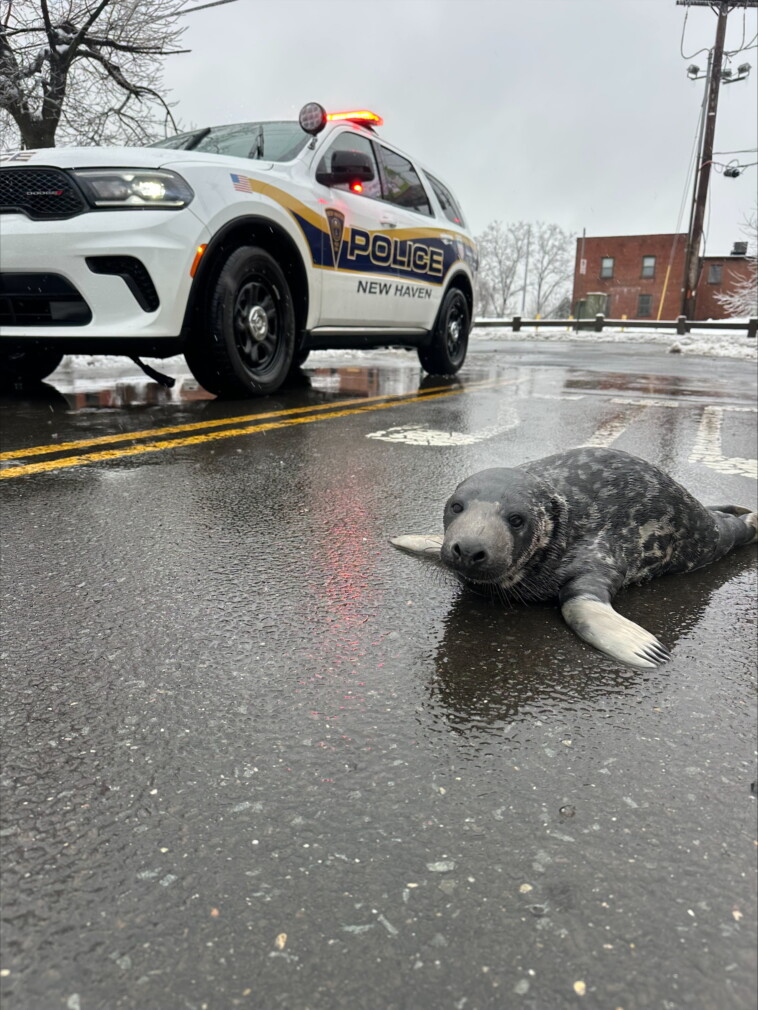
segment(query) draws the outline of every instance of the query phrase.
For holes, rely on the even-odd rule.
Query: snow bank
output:
[[[524,327],[516,334],[511,329],[482,327],[477,326],[472,330],[471,339],[473,351],[479,341],[502,342],[533,340],[556,342],[633,343],[664,345],[669,352],[714,357],[727,357],[751,360],[758,359],[758,340],[748,337],[746,331],[734,330],[730,331],[699,329],[681,337],[672,329],[653,330],[649,329],[636,329],[632,326],[615,329],[606,328],[601,332],[583,330],[578,333],[568,329],[537,327]]]
[[[748,337],[744,331],[699,330],[681,337],[672,330],[640,330],[630,326],[623,329],[606,329],[600,333],[584,330],[576,333],[569,329],[524,327],[517,333],[505,328],[474,327],[471,334],[470,353],[476,353],[479,344],[488,343],[487,351],[494,345],[528,341],[543,342],[636,343],[663,346],[671,353],[752,360],[758,359],[758,340]],[[143,374],[133,362],[124,356],[94,355],[68,355],[55,376],[60,377],[64,370],[76,371],[81,379],[88,375],[92,378],[107,371],[110,376],[144,378]],[[315,351],[308,360],[307,366],[318,367],[319,363],[335,360],[354,359],[358,365],[362,360],[377,354],[407,357],[410,352],[402,349],[379,349],[366,351],[354,350]],[[184,357],[179,355],[166,359],[144,358],[146,362],[159,370],[176,377],[190,375]]]

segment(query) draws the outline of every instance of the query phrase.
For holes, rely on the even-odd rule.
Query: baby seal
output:
[[[645,460],[617,450],[586,447],[563,452],[511,468],[492,468],[477,473],[460,483],[444,507],[444,535],[398,536],[390,542],[403,550],[437,560],[466,582],[493,587],[506,602],[523,603],[558,598],[565,621],[581,639],[618,661],[639,668],[654,668],[670,658],[669,652],[651,633],[617,613],[610,603],[620,588],[662,575],[692,571],[722,557],[735,547],[758,540],[758,515],[746,508],[728,505],[706,507],[667,474]]]

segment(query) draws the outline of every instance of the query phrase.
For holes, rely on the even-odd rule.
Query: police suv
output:
[[[445,184],[374,133],[383,120],[368,111],[328,113],[317,103],[308,104],[297,121],[253,122],[195,130],[144,148],[71,148],[20,151],[0,156],[0,365],[7,378],[38,381],[55,370],[64,353],[104,353],[164,357],[183,352],[194,376],[210,392],[231,397],[274,392],[314,348],[416,347],[422,366],[430,373],[454,374],[464,363],[471,324],[477,259],[475,246],[456,201]]]

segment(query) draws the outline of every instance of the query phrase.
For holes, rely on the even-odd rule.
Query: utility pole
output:
[[[521,311],[523,317],[525,310],[525,306],[527,290],[528,271],[529,263],[530,244],[531,234],[531,225],[528,225],[525,263]]]
[[[700,249],[713,154],[716,117],[720,85],[722,78],[722,62],[727,20],[730,10],[736,7],[758,7],[758,0],[675,0],[678,6],[708,6],[714,9],[718,3],[716,35],[714,46],[709,58],[709,70],[706,88],[707,93],[704,127],[700,146],[689,232],[685,256],[685,268],[681,314],[689,318],[694,318],[696,296],[700,267]]]

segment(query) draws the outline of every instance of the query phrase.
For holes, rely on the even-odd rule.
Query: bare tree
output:
[[[758,207],[749,215],[745,217],[741,230],[748,240],[748,259],[749,267],[747,275],[735,275],[731,273],[732,281],[728,292],[715,295],[716,299],[732,317],[755,317],[758,313]]]
[[[65,143],[88,145],[106,143],[144,144],[177,128],[169,104],[161,93],[163,57],[187,51],[175,48],[184,30],[180,17],[192,8],[192,0],[6,0],[0,13],[0,148],[21,145],[27,148],[52,147],[59,138]]]
[[[478,313],[485,316],[503,317],[519,310],[524,302],[524,284],[530,314],[544,316],[547,311],[559,309],[570,294],[570,284],[573,274],[574,256],[573,252],[574,236],[554,224],[539,222],[532,224],[521,222],[509,225],[496,221],[491,223],[477,239],[480,264],[478,291]]]
[[[574,235],[565,231],[556,224],[537,222],[531,229],[531,247],[527,279],[530,311],[534,317],[538,314],[542,316],[561,303],[569,293],[569,287],[573,277],[574,263]]]
[[[493,221],[477,239],[479,259],[479,281],[478,285],[479,311],[483,316],[502,317],[512,310],[516,296],[522,290],[517,285],[520,267],[525,257],[529,228],[528,224],[521,222],[506,226],[501,221]]]

